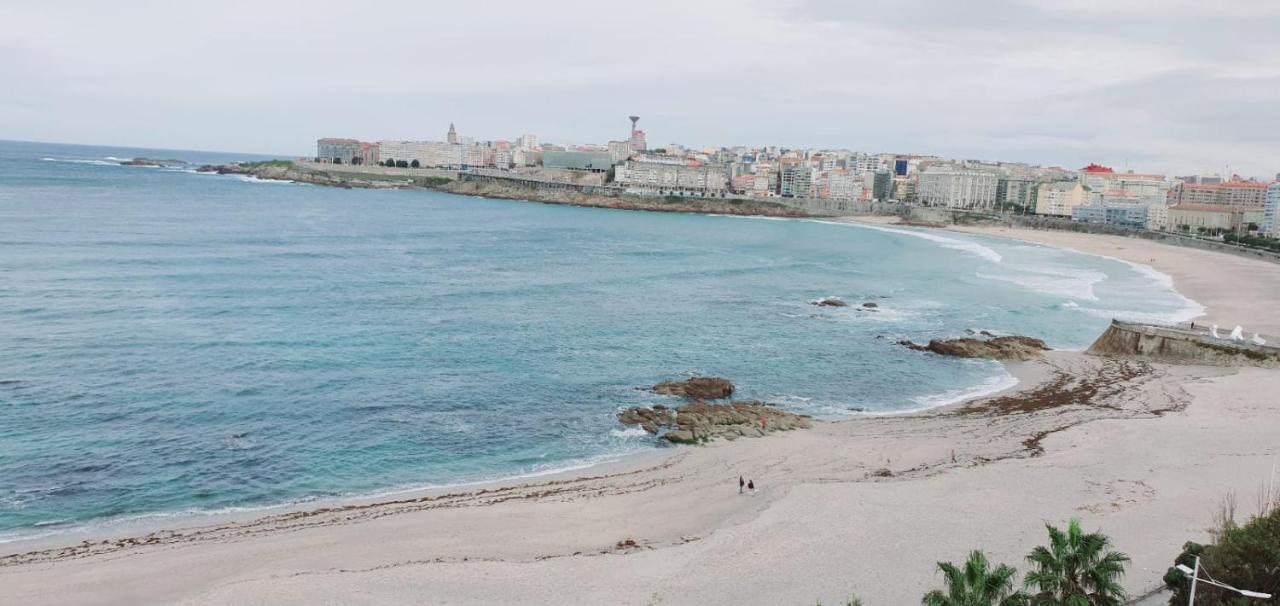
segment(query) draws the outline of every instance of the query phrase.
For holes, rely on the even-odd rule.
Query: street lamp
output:
[[[1188,567],[1183,564],[1175,565],[1178,570],[1191,577],[1191,582],[1190,595],[1188,603],[1189,606],[1194,606],[1196,586],[1198,580],[1208,584],[1232,591],[1246,597],[1265,599],[1272,598],[1271,594],[1240,589],[1215,581],[1205,573],[1205,579],[1199,579],[1199,572],[1201,572],[1200,561],[1200,556],[1195,556],[1194,568]]]

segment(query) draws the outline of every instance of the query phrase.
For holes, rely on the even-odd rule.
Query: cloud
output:
[[[0,96],[0,137],[305,154],[319,135],[368,138],[440,138],[449,121],[477,139],[510,138],[531,131],[550,141],[599,142],[624,136],[633,112],[656,144],[818,146],[1025,161],[1072,166],[1097,160],[1148,171],[1189,172],[1218,170],[1224,163],[1259,176],[1275,173],[1280,144],[1266,140],[1275,130],[1280,71],[1280,3],[1243,0],[1224,7],[1182,0],[921,2],[817,0],[680,2],[663,0],[624,6],[572,1],[463,3],[284,1],[261,3],[236,0],[210,5],[132,1],[32,3],[0,7],[0,73],[8,90]]]

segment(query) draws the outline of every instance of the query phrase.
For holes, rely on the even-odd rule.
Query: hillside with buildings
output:
[[[811,214],[864,214],[876,203],[895,203],[983,213],[1008,213],[1060,218],[1080,223],[1239,241],[1280,237],[1280,182],[1213,175],[1172,176],[1123,171],[1095,164],[1074,170],[1012,162],[991,162],[894,153],[868,153],[839,149],[792,149],[776,146],[695,149],[673,144],[651,149],[636,116],[631,116],[628,136],[602,144],[563,145],[541,142],[535,134],[524,134],[511,141],[479,141],[460,135],[451,123],[443,141],[389,140],[374,142],[333,138],[319,139],[313,163],[412,170],[447,170],[459,175],[482,175],[507,187],[532,186],[545,190],[561,183],[581,196],[767,201]]]

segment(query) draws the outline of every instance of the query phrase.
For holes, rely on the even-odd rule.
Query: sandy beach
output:
[[[1133,560],[1124,584],[1135,596],[1155,588],[1185,540],[1205,540],[1215,506],[1228,492],[1237,491],[1245,515],[1280,455],[1274,428],[1280,427],[1280,369],[1175,366],[1054,351],[1043,361],[1010,365],[1020,387],[983,400],[912,415],[865,417],[816,424],[816,428],[699,447],[667,448],[626,462],[524,482],[425,493],[68,545],[0,545],[0,604],[791,604],[836,603],[856,593],[869,605],[917,604],[926,591],[940,585],[934,562],[962,560],[975,547],[1024,571],[1023,556],[1045,540],[1044,522],[1060,525],[1075,517],[1109,535]],[[1203,321],[1280,336],[1280,265],[1134,239],[1061,232],[965,228],[972,233],[1014,238],[1142,263],[1171,276],[1178,291],[1208,308]],[[756,480],[757,494],[739,495],[738,475]]]

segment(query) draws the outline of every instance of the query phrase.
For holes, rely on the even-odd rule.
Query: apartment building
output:
[[[1067,181],[1041,184],[1037,189],[1035,200],[1035,213],[1041,215],[1071,217],[1075,208],[1087,203],[1084,187],[1077,181]]]
[[[722,195],[728,192],[729,179],[723,168],[712,166],[692,166],[662,162],[632,159],[615,167],[615,182],[629,191],[640,193],[651,193],[685,195]]]
[[[995,208],[998,178],[995,173],[943,165],[926,168],[919,176],[915,198],[926,205],[973,210],[991,210]]]

